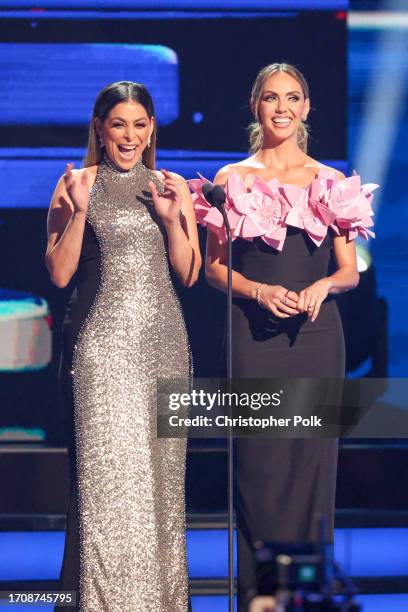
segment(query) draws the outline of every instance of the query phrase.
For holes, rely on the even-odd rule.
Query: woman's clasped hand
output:
[[[331,285],[331,281],[327,278],[322,278],[312,284],[298,293],[279,285],[271,285],[263,284],[258,287],[257,296],[258,305],[270,310],[273,314],[279,318],[287,318],[295,316],[305,312],[311,322],[315,321],[319,313],[321,305],[328,295]]]

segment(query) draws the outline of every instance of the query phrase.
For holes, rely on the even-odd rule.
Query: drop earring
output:
[[[151,135],[149,135],[147,143],[147,144],[148,149],[151,145]]]
[[[99,144],[100,148],[103,148],[104,146],[104,142],[102,137],[99,137]]]

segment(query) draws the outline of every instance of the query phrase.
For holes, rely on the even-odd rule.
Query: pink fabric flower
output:
[[[282,250],[287,231],[287,226],[285,219],[290,208],[290,204],[284,195],[281,184],[275,179],[266,182],[256,176],[248,194],[251,198],[249,205],[250,211],[248,215],[255,226],[261,231],[260,235],[263,241],[277,250]]]
[[[374,226],[372,218],[373,214],[371,203],[373,196],[373,191],[379,186],[375,184],[361,185],[361,178],[356,173],[352,176],[338,181],[333,185],[331,193],[331,206],[336,216],[335,221],[332,226],[338,234],[339,230],[346,231],[350,240],[355,238],[359,235],[367,240],[369,236],[375,237],[374,232],[367,228]]]
[[[226,197],[225,207],[231,227],[233,239],[240,237],[249,241],[258,236],[269,245],[278,250],[282,250],[289,225],[305,231],[317,246],[321,245],[330,227],[338,234],[346,232],[350,240],[359,235],[367,239],[375,234],[367,228],[373,226],[371,202],[374,190],[379,186],[374,184],[361,185],[360,177],[355,174],[347,179],[339,179],[332,170],[321,168],[313,181],[305,188],[290,184],[283,184],[274,178],[267,182],[256,176],[250,186],[236,173],[231,173],[225,185]],[[200,179],[191,179],[189,184],[194,193],[193,198],[197,219],[200,224],[207,227],[217,235],[220,242],[226,242],[226,234],[222,214],[215,208],[211,207],[202,194],[202,186],[206,179],[200,175]]]
[[[325,215],[321,214],[316,204],[311,201],[309,197],[309,191],[311,186],[307,189],[302,188],[294,185],[285,184],[284,188],[285,194],[292,206],[286,218],[287,225],[293,226],[305,230],[314,243],[319,247],[327,234],[329,224],[326,220]]]

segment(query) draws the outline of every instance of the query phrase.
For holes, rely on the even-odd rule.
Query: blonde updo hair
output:
[[[305,99],[310,97],[308,85],[304,76],[295,66],[285,63],[274,63],[266,66],[260,70],[254,82],[251,93],[250,103],[255,119],[255,121],[249,125],[248,130],[249,134],[250,152],[253,154],[261,149],[263,142],[263,130],[262,125],[259,120],[258,110],[263,88],[265,81],[275,74],[281,72],[285,72],[294,78],[300,84]],[[309,133],[307,124],[303,122],[299,126],[297,134],[297,142],[300,149],[307,154],[308,137]]]
[[[130,81],[120,81],[108,85],[100,91],[96,99],[93,110],[92,117],[89,127],[88,144],[83,166],[88,167],[100,163],[103,153],[103,147],[100,143],[95,126],[95,118],[99,118],[101,122],[105,121],[110,111],[119,103],[131,101],[142,105],[146,111],[149,118],[155,119],[154,105],[151,97],[147,89],[143,84]],[[155,169],[156,139],[157,128],[154,120],[154,126],[150,141],[150,145],[143,150],[142,159],[145,165],[152,170]]]

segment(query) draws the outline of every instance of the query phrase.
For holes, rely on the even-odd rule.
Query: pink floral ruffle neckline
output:
[[[266,182],[257,177],[249,188],[237,173],[232,173],[225,184],[226,200],[225,207],[230,224],[233,240],[240,237],[249,240],[259,237],[270,246],[281,251],[285,241],[288,226],[299,228],[305,231],[316,245],[320,247],[330,227],[337,235],[345,235],[351,240],[359,235],[365,239],[376,234],[368,228],[373,226],[371,203],[376,184],[361,184],[360,176],[356,174],[341,180],[332,170],[321,168],[315,178],[306,188],[283,183],[274,178]],[[209,229],[217,235],[220,243],[225,242],[227,237],[223,218],[220,212],[206,201],[202,192],[202,186],[207,180],[203,177],[189,181],[196,214],[197,222]]]

